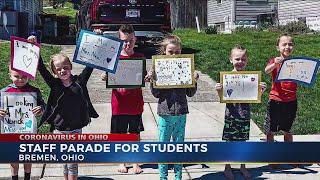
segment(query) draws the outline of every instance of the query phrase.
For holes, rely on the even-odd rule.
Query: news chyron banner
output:
[[[178,142],[174,143],[154,142],[138,142],[138,135],[110,134],[82,134],[74,135],[52,134],[17,134],[13,135],[3,134],[0,137],[0,163],[11,163],[15,162],[28,163],[62,163],[66,162],[89,163],[185,163],[201,163],[199,162],[214,163],[230,162],[238,163],[242,162],[257,163],[320,163],[319,151],[320,147],[320,142],[266,143],[268,142]],[[122,142],[125,138],[126,142]]]

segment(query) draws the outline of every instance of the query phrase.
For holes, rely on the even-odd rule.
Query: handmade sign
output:
[[[186,88],[195,87],[194,70],[194,55],[192,54],[183,54],[185,55],[180,55],[168,56],[162,55],[152,56],[153,62],[153,68],[155,72],[155,75],[154,88]]]
[[[114,37],[98,35],[90,31],[81,30],[80,33],[75,52],[73,59],[74,62],[85,65],[112,73],[115,73],[120,53],[123,45],[123,41]]]
[[[259,71],[238,71],[234,72],[220,72],[220,81],[222,85],[222,90],[220,94],[220,102],[229,103],[261,103],[261,89],[259,85],[261,80],[261,72]]]
[[[36,93],[19,93],[1,92],[1,108],[6,110],[8,114],[5,116],[1,126],[1,133],[36,133],[37,131],[37,121],[33,113],[32,114],[32,109],[37,106],[36,101]]]
[[[312,86],[315,82],[318,69],[319,69],[320,61],[316,59],[303,57],[294,57],[296,58],[285,59],[282,64],[277,76],[276,81],[293,81],[297,83],[299,83],[306,86]]]
[[[16,70],[25,75],[31,79],[35,79],[38,64],[40,49],[40,44],[34,43],[36,44],[28,43],[27,40],[22,38],[11,36],[11,69]]]
[[[146,74],[146,60],[143,58],[137,58],[135,59],[131,59],[119,60],[117,70],[115,74],[108,73],[108,79],[107,88],[121,88],[140,87],[144,87],[145,83],[144,82],[144,78]]]

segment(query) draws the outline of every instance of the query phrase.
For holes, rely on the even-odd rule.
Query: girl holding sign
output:
[[[185,136],[186,114],[188,114],[188,107],[187,100],[186,96],[191,97],[196,93],[197,89],[197,83],[194,88],[160,89],[154,89],[151,82],[151,91],[154,97],[159,98],[158,105],[158,113],[159,117],[158,121],[159,135],[159,142],[169,142],[172,136],[173,142],[183,142]],[[172,35],[167,37],[163,40],[161,49],[160,50],[161,54],[172,55],[181,54],[181,48],[182,46],[180,38]],[[159,164],[160,179],[166,180],[168,175],[168,164]],[[174,164],[175,180],[182,180],[182,164]],[[152,69],[148,73],[148,77],[153,80],[154,73]],[[199,76],[195,71],[194,75],[196,80],[198,80]]]
[[[47,70],[41,57],[40,57],[38,69],[41,75],[51,90],[49,96],[46,110],[43,115],[39,125],[40,126],[46,121],[56,129],[55,133],[62,134],[78,134],[82,132],[82,128],[86,126],[91,120],[90,118],[97,118],[98,114],[93,107],[89,97],[86,85],[93,70],[93,68],[87,67],[82,71],[80,75],[71,75],[72,65],[68,57],[63,54],[56,54],[51,57],[51,69],[54,74],[54,76]],[[70,180],[77,179],[78,175],[78,164],[73,163],[64,165],[64,178]],[[34,43],[35,38],[29,36],[28,40]]]
[[[250,104],[246,103],[227,103],[225,113],[225,122],[222,139],[227,141],[244,141],[249,140],[250,122]],[[230,61],[233,66],[233,71],[243,71],[248,63],[248,55],[247,51],[244,47],[240,45],[236,45],[231,51],[230,57]],[[234,179],[234,176],[232,172],[231,164],[226,164],[225,167],[224,173],[227,179]],[[250,172],[246,169],[245,164],[241,164],[240,171],[246,179],[251,177]],[[222,90],[222,84],[217,82],[215,88],[218,92]],[[266,84],[263,82],[260,83],[262,93],[266,88]]]

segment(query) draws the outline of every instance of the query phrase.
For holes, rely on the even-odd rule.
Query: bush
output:
[[[217,34],[218,31],[216,26],[209,26],[205,29],[205,33],[208,34]]]
[[[279,26],[279,30],[282,32],[292,34],[302,34],[307,33],[312,31],[309,28],[304,22],[300,21],[294,21],[292,22],[291,22],[283,26]]]

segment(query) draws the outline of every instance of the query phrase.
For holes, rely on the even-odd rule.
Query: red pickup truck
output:
[[[121,24],[132,24],[135,30],[135,34],[138,39],[138,43],[144,44],[149,42],[154,43],[161,39],[166,33],[171,32],[170,9],[170,4],[165,0],[86,0],[82,2],[81,6],[77,15],[77,30],[84,29],[92,30],[95,29],[101,29],[106,34],[116,34]]]

